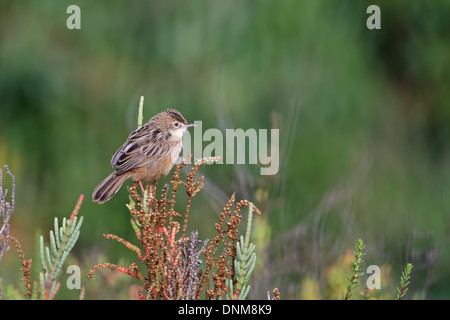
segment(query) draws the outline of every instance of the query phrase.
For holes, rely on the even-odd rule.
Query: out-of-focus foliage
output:
[[[192,204],[191,226],[199,230],[199,239],[208,238],[215,231],[207,229],[216,219],[229,194],[236,191],[238,197],[252,200],[263,213],[261,221],[255,221],[254,238],[258,259],[252,278],[251,298],[264,298],[268,289],[279,287],[283,299],[305,297],[312,287],[312,297],[337,298],[328,288],[329,274],[357,239],[363,237],[367,245],[367,265],[376,264],[386,273],[392,271],[384,285],[398,281],[402,269],[409,261],[415,266],[407,298],[450,298],[450,254],[447,249],[450,218],[450,106],[450,40],[450,3],[443,0],[429,2],[417,0],[373,1],[270,1],[100,1],[2,0],[0,4],[0,167],[7,163],[16,176],[16,205],[10,228],[28,252],[32,250],[36,231],[48,232],[48,220],[69,211],[79,194],[85,194],[83,230],[74,250],[78,264],[83,267],[97,263],[99,252],[112,259],[127,259],[127,251],[105,246],[100,234],[113,233],[131,239],[126,207],[127,192],[122,190],[108,203],[100,205],[89,202],[91,191],[111,170],[108,160],[136,126],[138,98],[145,95],[144,120],[169,107],[178,108],[189,122],[203,120],[203,128],[280,129],[280,169],[275,176],[259,176],[259,166],[222,164],[203,168],[209,193]],[[13,284],[19,268],[8,252],[2,259],[2,287]],[[129,291],[103,291],[93,282],[86,284],[86,298],[119,298]],[[81,30],[70,30],[66,28],[67,6],[77,4],[81,10]],[[368,30],[366,7],[378,4],[381,10],[381,30]]]

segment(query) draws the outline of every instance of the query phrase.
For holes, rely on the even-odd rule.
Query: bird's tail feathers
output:
[[[92,195],[92,200],[100,204],[105,202],[111,199],[118,191],[127,178],[132,176],[126,173],[119,175],[115,171],[102,181],[95,189]]]

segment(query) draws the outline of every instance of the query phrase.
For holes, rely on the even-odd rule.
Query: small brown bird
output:
[[[156,181],[168,174],[172,168],[182,148],[182,137],[187,128],[195,125],[187,122],[180,112],[174,109],[169,109],[154,116],[145,124],[130,134],[125,142],[116,152],[111,160],[111,166],[117,169],[96,187],[92,195],[92,200],[101,204],[112,198],[114,194],[118,191],[126,179],[131,178],[135,181],[143,180],[148,181]]]

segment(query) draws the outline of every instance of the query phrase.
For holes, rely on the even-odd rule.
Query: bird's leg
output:
[[[139,180],[139,184],[141,188],[142,194],[143,196],[145,192],[144,186],[143,188],[142,180]]]

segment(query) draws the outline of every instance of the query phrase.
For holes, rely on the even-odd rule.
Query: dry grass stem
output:
[[[22,265],[22,268],[20,268],[24,276],[20,281],[25,283],[26,290],[25,296],[31,296],[31,288],[30,275],[31,271],[32,259],[26,259],[20,244],[18,240],[12,236],[10,235],[6,235],[8,236],[2,236],[0,237],[0,241],[7,240],[12,242],[16,248],[18,254]]]
[[[118,241],[134,252],[145,267],[145,272],[140,272],[138,266],[133,264],[128,268],[124,268],[111,263],[101,263],[94,266],[89,272],[88,277],[92,278],[93,272],[101,268],[112,268],[130,275],[141,280],[142,285],[138,290],[139,296],[143,299],[200,299],[202,296],[207,299],[216,299],[224,296],[229,289],[225,286],[225,280],[231,278],[234,282],[234,258],[236,254],[236,243],[238,239],[238,227],[242,219],[240,211],[243,206],[250,206],[250,202],[246,200],[241,200],[232,208],[235,203],[235,194],[232,195],[223,209],[215,226],[217,234],[212,240],[207,240],[202,241],[198,239],[198,232],[191,232],[190,236],[186,236],[193,198],[199,193],[204,186],[204,176],[196,177],[199,167],[205,163],[219,161],[219,157],[203,158],[196,162],[187,174],[185,179],[181,179],[181,169],[185,166],[192,156],[188,156],[175,169],[170,185],[164,185],[159,196],[157,196],[157,183],[143,185],[142,182],[135,182],[129,189],[130,202],[127,206],[131,215],[130,221],[141,248],[122,238],[112,234],[105,234],[104,237]],[[181,186],[185,189],[187,200],[183,214],[175,210],[176,198]],[[253,205],[254,212],[259,215],[259,210]],[[220,246],[223,246],[219,257],[217,252]],[[204,271],[199,267],[205,262]]]

